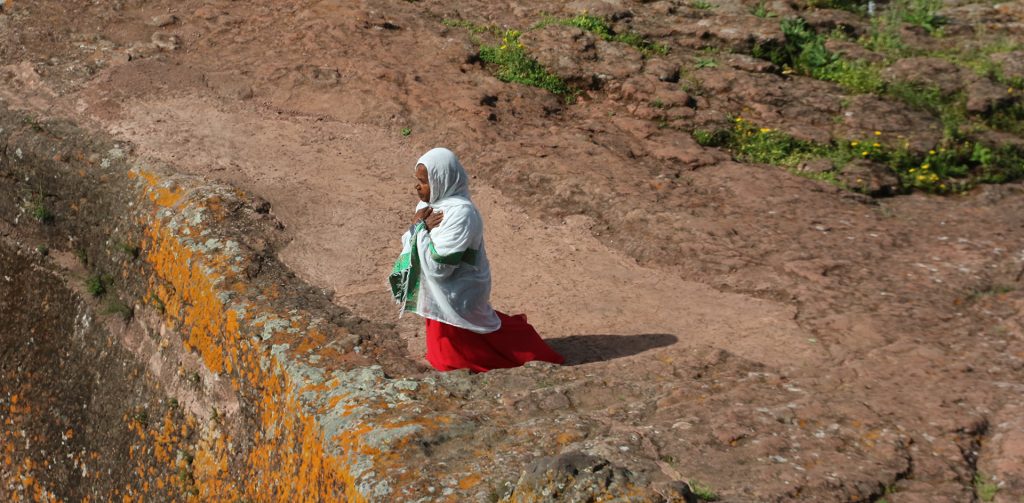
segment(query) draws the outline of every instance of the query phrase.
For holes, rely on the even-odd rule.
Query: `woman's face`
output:
[[[430,197],[430,189],[427,170],[423,163],[416,166],[415,177],[417,181],[416,186],[416,192],[421,201],[429,203]]]

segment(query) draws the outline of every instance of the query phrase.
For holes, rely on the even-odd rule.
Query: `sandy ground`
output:
[[[313,285],[335,291],[335,301],[372,320],[397,322],[396,309],[387,293],[385,279],[400,248],[398,241],[415,204],[411,166],[425,148],[378,127],[307,118],[281,118],[258,110],[226,109],[213,102],[180,99],[136,104],[110,129],[136,144],[141,155],[172,163],[186,172],[206,175],[235,184],[266,198],[294,237],[280,258]],[[484,181],[472,180],[471,191],[485,218],[487,243],[494,273],[493,306],[502,311],[527,313],[533,324],[573,362],[597,360],[593,343],[603,352],[629,357],[674,344],[711,345],[772,366],[803,365],[822,358],[822,349],[794,322],[795,308],[745,295],[719,292],[701,283],[688,282],[657,268],[646,267],[608,246],[590,232],[586,216],[576,216],[557,226],[537,222]],[[420,319],[407,314],[399,323],[412,357],[422,359],[424,348]],[[615,336],[590,343],[588,335]],[[463,159],[472,176],[474,159]]]

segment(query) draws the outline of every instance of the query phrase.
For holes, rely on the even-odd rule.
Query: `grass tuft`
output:
[[[615,33],[605,18],[586,14],[580,14],[569,18],[547,17],[534,24],[530,29],[537,29],[554,24],[575,27],[591,33],[606,41],[623,43],[637,49],[645,56],[669,54],[669,48],[665,45],[651,41],[642,35],[635,32]]]
[[[973,482],[976,494],[979,500],[986,503],[994,500],[999,488],[997,484],[980,472],[975,474]]]
[[[696,480],[690,480],[688,483],[692,491],[700,500],[710,502],[718,501],[719,497],[715,491],[711,487]]]
[[[523,45],[519,40],[521,32],[517,30],[507,30],[502,37],[500,45],[484,45],[480,47],[479,57],[484,62],[495,66],[495,75],[502,81],[519,83],[545,89],[563,98],[568,103],[573,103],[580,92],[569,85],[561,78],[547,71],[545,67],[528,55]]]

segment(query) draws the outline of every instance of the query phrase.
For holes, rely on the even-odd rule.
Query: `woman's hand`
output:
[[[440,224],[443,218],[443,212],[434,212],[432,208],[426,207],[416,211],[413,220],[413,225],[421,220],[423,221],[428,231],[432,230]]]
[[[424,207],[416,212],[412,221],[413,224],[415,224],[421,220],[424,220],[432,214],[433,210],[431,207]]]
[[[443,213],[439,212],[431,212],[424,220],[426,228],[429,231],[437,227],[441,222],[443,218]]]

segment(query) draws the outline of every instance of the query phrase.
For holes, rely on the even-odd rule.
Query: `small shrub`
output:
[[[99,275],[94,275],[87,278],[85,282],[85,285],[88,292],[95,297],[102,295],[107,291],[106,278]]]
[[[412,129],[408,127],[405,127],[401,129],[401,134],[403,137],[407,137],[411,135],[412,131]]]
[[[46,206],[42,196],[39,194],[29,206],[28,211],[31,217],[40,223],[47,224],[53,223],[54,219],[54,215],[52,213]]]
[[[43,244],[36,247],[36,251],[39,255],[43,256],[47,256],[49,254],[49,250],[47,245]]]
[[[689,4],[690,7],[701,10],[709,10],[715,7],[709,2],[705,0],[692,0]]]

